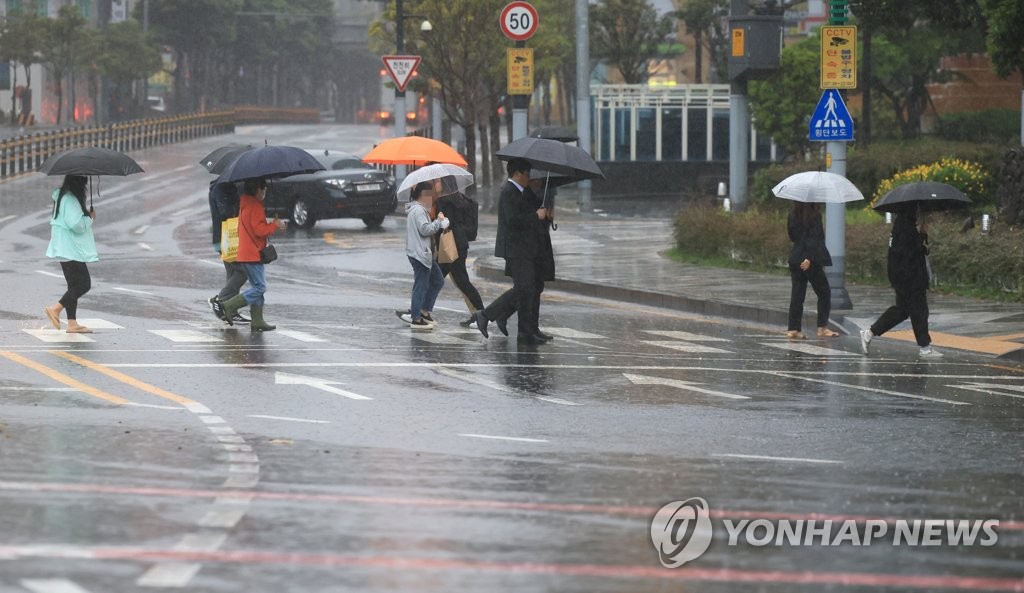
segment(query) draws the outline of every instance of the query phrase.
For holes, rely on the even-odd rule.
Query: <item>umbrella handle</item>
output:
[[[556,231],[558,230],[558,226],[556,222],[551,220],[550,227],[552,231]]]

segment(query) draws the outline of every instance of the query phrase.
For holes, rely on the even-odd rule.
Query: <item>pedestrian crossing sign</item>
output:
[[[840,93],[835,89],[826,89],[823,94],[811,118],[809,125],[809,141],[854,141],[854,128],[853,121]]]

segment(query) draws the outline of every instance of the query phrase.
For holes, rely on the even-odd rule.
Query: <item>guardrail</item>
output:
[[[314,109],[287,109],[241,106],[233,109],[211,112],[171,116],[113,123],[100,127],[79,127],[37,132],[0,140],[0,180],[36,171],[49,156],[75,148],[90,146],[99,146],[123,152],[179,142],[201,137],[233,133],[236,125],[246,123],[319,123],[319,113]]]

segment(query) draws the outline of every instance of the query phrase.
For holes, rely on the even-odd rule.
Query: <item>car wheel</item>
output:
[[[314,215],[309,211],[308,205],[301,199],[296,199],[292,207],[291,216],[291,220],[295,227],[302,229],[310,229],[316,222]]]
[[[383,223],[385,219],[386,214],[377,214],[373,215],[362,217],[363,222],[367,227],[372,229],[380,227]]]

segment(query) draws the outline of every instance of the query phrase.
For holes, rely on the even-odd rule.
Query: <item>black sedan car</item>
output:
[[[291,219],[293,227],[305,229],[311,228],[318,220],[341,218],[359,218],[370,228],[380,227],[386,215],[395,211],[397,204],[395,180],[393,176],[361,161],[358,157],[347,153],[329,150],[307,150],[327,169],[316,173],[296,175],[274,180],[269,183],[264,203],[267,214]]]

